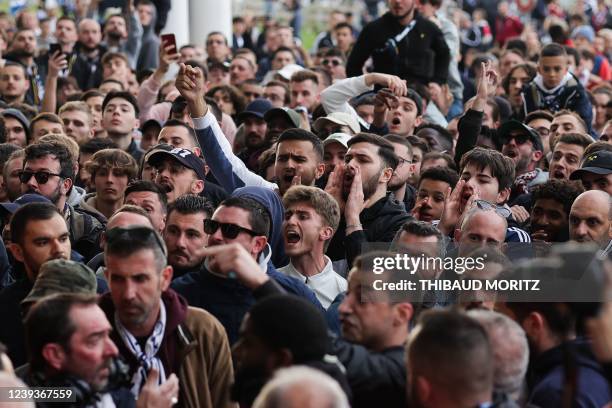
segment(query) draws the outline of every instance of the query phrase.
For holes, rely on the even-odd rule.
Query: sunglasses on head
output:
[[[22,183],[27,183],[33,176],[38,184],[46,184],[51,176],[64,177],[60,174],[53,173],[46,171],[38,171],[34,172],[29,170],[24,170],[19,173],[19,178]]]
[[[105,232],[106,243],[109,245],[113,245],[118,241],[125,242],[127,246],[132,242],[145,242],[153,240],[161,250],[165,257],[167,254],[167,250],[165,245],[160,236],[156,231],[149,227],[143,226],[130,226],[126,227],[117,227],[110,229]]]
[[[337,66],[341,65],[341,61],[334,59],[330,60],[328,59],[324,59],[322,62],[323,65],[332,65],[336,67]]]
[[[221,223],[207,218],[204,222],[204,232],[210,235],[215,234],[219,227],[224,238],[230,239],[234,239],[242,232],[247,233],[252,236],[258,236],[263,235],[252,230],[230,223]]]
[[[476,200],[475,203],[478,208],[487,211],[492,210],[496,212],[496,213],[504,218],[508,218],[511,214],[511,211],[507,208],[503,206],[499,206],[488,201],[484,200]]]

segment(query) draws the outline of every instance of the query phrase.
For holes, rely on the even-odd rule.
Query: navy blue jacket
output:
[[[564,362],[565,356],[570,355],[569,359],[576,368],[576,392],[572,407],[601,407],[612,401],[612,391],[601,366],[595,359],[588,342],[583,339],[577,339],[566,343],[547,351],[532,360],[527,377],[529,392],[528,403],[543,408],[563,406],[562,399],[566,388]]]

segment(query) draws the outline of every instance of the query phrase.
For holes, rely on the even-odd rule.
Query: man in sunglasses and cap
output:
[[[548,173],[537,167],[540,160],[543,156],[544,149],[539,135],[537,131],[516,120],[509,120],[503,124],[498,130],[498,136],[502,143],[502,153],[514,161],[515,165],[515,172],[516,178],[513,185],[511,199],[520,194],[527,193],[532,187],[545,182],[548,178]]]
[[[230,407],[229,392],[233,377],[230,349],[224,329],[217,319],[204,310],[189,307],[183,298],[169,288],[174,269],[167,264],[167,249],[160,235],[150,227],[142,226],[115,227],[106,233],[105,258],[105,275],[111,291],[103,296],[100,304],[113,328],[111,338],[117,346],[119,353],[128,363],[132,394],[136,398],[146,384],[148,373],[153,369],[160,373],[158,383],[163,385],[174,373],[179,379],[179,406],[194,407]]]

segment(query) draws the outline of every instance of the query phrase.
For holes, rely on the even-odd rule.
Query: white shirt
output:
[[[330,258],[325,256],[326,263],[324,269],[319,273],[310,277],[306,277],[297,270],[291,262],[285,267],[278,269],[278,271],[288,276],[294,277],[300,280],[314,292],[317,298],[325,309],[329,307],[338,294],[347,290],[347,281],[333,270],[333,265]]]

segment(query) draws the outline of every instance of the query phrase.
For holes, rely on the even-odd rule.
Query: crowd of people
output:
[[[353,21],[353,10],[331,10],[326,27],[306,50],[298,31],[271,16],[257,19],[234,11],[232,39],[215,30],[189,44],[176,44],[173,36],[161,35],[171,3],[167,0],[85,1],[57,9],[26,9],[0,15],[0,387],[68,388],[77,407],[479,407],[603,407],[612,404],[612,263],[612,8],[603,0],[468,1],[408,0],[366,1],[367,23]],[[372,289],[382,283],[393,284],[403,272],[398,266],[372,271],[376,260],[400,253],[436,258],[463,257],[485,259],[482,269],[422,268],[417,276],[437,280],[492,280],[509,276],[578,272],[597,283],[582,304],[570,295],[580,284],[551,299],[512,300],[494,292],[425,290],[416,298]],[[300,0],[283,2],[299,18]],[[53,406],[53,402],[36,400],[36,407]]]

